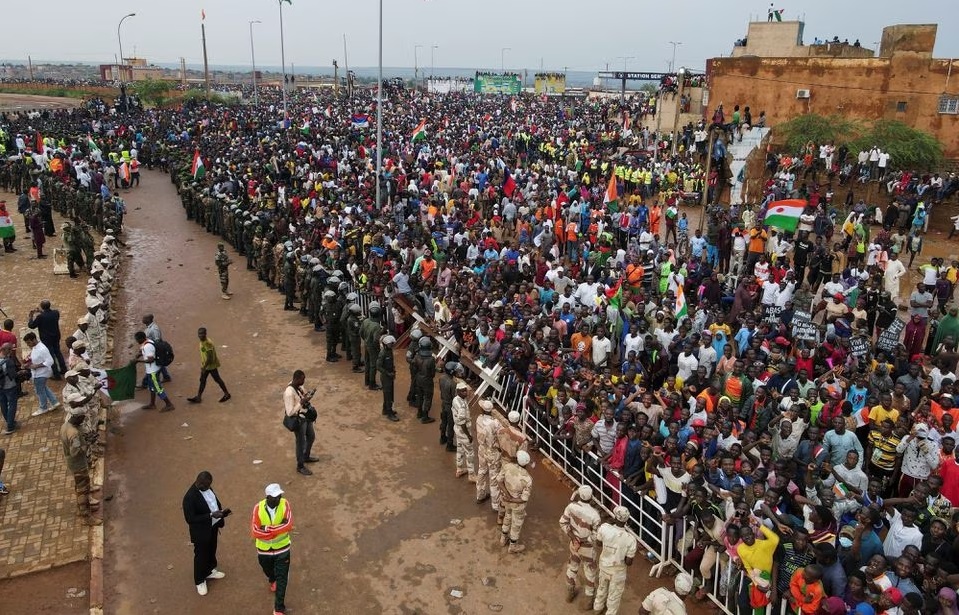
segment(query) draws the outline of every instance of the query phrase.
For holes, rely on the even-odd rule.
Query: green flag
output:
[[[106,370],[107,376],[107,389],[110,396],[113,401],[121,401],[135,398],[134,394],[137,375],[136,362],[131,362],[124,367],[111,370]]]

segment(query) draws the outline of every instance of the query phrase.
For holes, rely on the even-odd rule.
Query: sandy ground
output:
[[[32,95],[22,94],[0,93],[0,112],[19,111],[27,111],[37,109],[55,109],[70,108],[78,106],[82,101],[72,98]]]
[[[143,313],[152,312],[178,354],[168,389],[177,408],[174,412],[141,411],[134,403],[123,404],[121,428],[111,436],[106,515],[106,612],[111,613],[269,613],[273,602],[257,562],[248,527],[250,513],[267,483],[281,483],[296,515],[291,580],[287,603],[293,613],[556,613],[577,611],[565,603],[564,568],[566,549],[557,524],[570,490],[540,463],[534,471],[534,493],[522,537],[529,550],[513,557],[499,546],[493,511],[476,505],[473,485],[455,477],[453,456],[438,445],[438,423],[426,427],[413,420],[405,406],[406,378],[397,383],[401,423],[389,423],[380,416],[381,395],[362,389],[361,380],[345,363],[324,363],[324,338],[295,313],[282,311],[282,297],[256,281],[236,255],[231,278],[232,301],[221,301],[213,264],[216,239],[186,219],[166,176],[147,172],[142,187],[124,195],[129,208],[127,277],[118,302],[129,309],[119,317],[115,357],[122,361],[134,354],[132,335]],[[192,550],[180,507],[182,496],[201,469],[214,473],[214,488],[224,505],[235,510],[220,538],[219,563],[227,578],[211,582],[209,596],[198,597],[191,582]],[[319,389],[315,476],[296,475],[292,435],[280,426],[282,390],[297,367],[307,371],[307,385]],[[199,362],[194,331],[204,325],[216,343],[233,400],[219,405],[220,390],[211,382],[200,406],[184,400],[195,393]],[[623,613],[635,613],[641,597],[653,587],[646,564],[637,562],[631,573]],[[449,595],[454,588],[462,592],[461,599]]]
[[[89,599],[88,590],[90,579],[90,565],[86,562],[78,562],[39,573],[3,580],[0,584],[0,613],[41,613],[53,615],[69,615],[89,613]]]

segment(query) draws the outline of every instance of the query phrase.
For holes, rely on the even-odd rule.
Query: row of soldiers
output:
[[[352,364],[352,372],[364,374],[364,387],[383,391],[382,416],[398,422],[394,396],[395,375],[394,347],[397,340],[383,328],[383,309],[378,301],[371,301],[365,315],[358,296],[340,270],[328,271],[317,257],[301,253],[293,242],[275,232],[274,226],[253,214],[239,200],[215,197],[192,182],[181,185],[181,194],[187,214],[212,233],[218,233],[247,259],[247,269],[256,270],[261,281],[285,294],[285,310],[297,309],[313,323],[315,331],[326,331],[326,362],[336,362],[344,358]],[[500,530],[498,541],[512,555],[526,550],[520,539],[533,482],[527,468],[531,466],[530,441],[520,428],[521,413],[510,411],[506,423],[493,415],[494,405],[489,399],[478,401],[481,412],[470,430],[469,387],[462,379],[464,372],[460,363],[446,362],[439,371],[440,411],[440,444],[456,454],[455,477],[467,476],[474,485],[477,504],[489,501]],[[569,539],[569,557],[566,569],[567,601],[573,601],[580,591],[577,584],[580,569],[585,573],[585,607],[616,614],[625,587],[626,569],[636,553],[636,541],[626,529],[628,510],[617,506],[609,523],[601,524],[601,515],[591,503],[592,489],[582,486],[564,512],[559,524]],[[436,422],[431,415],[438,371],[433,340],[414,327],[406,357],[411,379],[407,400],[421,424]]]
[[[106,374],[102,368],[108,362],[108,329],[111,316],[110,299],[116,279],[120,258],[120,248],[111,228],[107,232],[97,250],[92,253],[89,262],[91,272],[85,298],[86,313],[78,319],[76,331],[67,338],[69,349],[68,366],[62,396],[66,413],[65,420],[60,432],[60,439],[68,469],[74,476],[78,515],[91,525],[99,525],[103,521],[93,515],[101,503],[91,495],[99,486],[93,486],[94,464],[102,455],[103,442],[100,437],[99,422],[102,405],[110,403],[106,391]]]
[[[108,227],[118,232],[122,230],[123,217],[126,212],[125,202],[117,195],[109,198],[105,204],[100,193],[79,189],[72,184],[50,176],[50,180],[44,183],[44,198],[48,198],[53,209],[65,217],[89,228],[93,228],[103,234]]]

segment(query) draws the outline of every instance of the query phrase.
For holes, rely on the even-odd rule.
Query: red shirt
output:
[[[943,485],[941,491],[942,495],[954,503],[959,501],[959,465],[954,456],[951,459],[943,461],[939,468],[939,474],[943,480]]]
[[[0,347],[4,344],[8,343],[12,344],[13,348],[16,349],[18,342],[17,336],[8,331],[0,329]]]

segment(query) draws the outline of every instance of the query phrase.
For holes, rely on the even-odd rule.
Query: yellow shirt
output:
[[[749,574],[753,569],[771,574],[773,563],[773,555],[780,541],[779,536],[764,525],[760,525],[759,528],[766,540],[755,539],[753,546],[748,545],[744,542],[740,543],[737,548],[738,555],[743,565],[743,569]]]
[[[884,420],[889,419],[894,423],[898,420],[899,412],[897,409],[893,408],[888,411],[884,409],[881,405],[876,405],[870,409],[868,417],[871,422],[877,425],[881,424]]]

